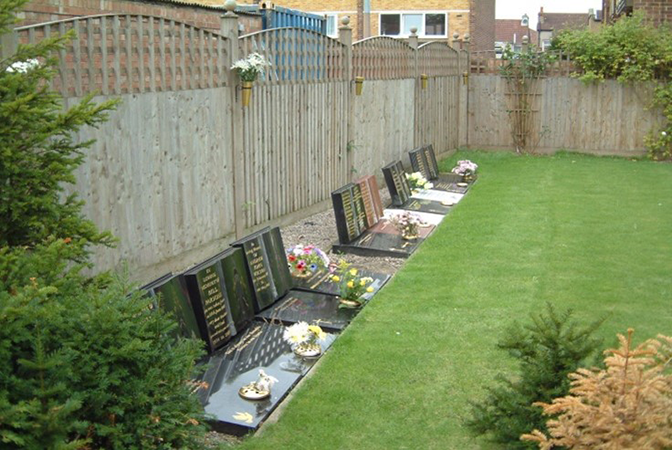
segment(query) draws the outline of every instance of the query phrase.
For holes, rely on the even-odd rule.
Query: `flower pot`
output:
[[[340,297],[338,297],[339,302],[342,307],[351,308],[358,308],[362,306],[363,302],[364,301],[358,300],[354,300],[344,299]]]
[[[238,392],[241,397],[247,400],[262,400],[268,398],[270,395],[270,390],[262,390],[257,387],[256,383],[253,382],[240,388]]]
[[[305,279],[309,278],[312,274],[313,273],[307,270],[305,271],[299,271],[297,270],[292,272],[292,276],[296,278]]]
[[[402,234],[402,238],[405,240],[414,240],[418,238],[419,236],[417,232],[412,234],[408,233],[406,234]]]
[[[322,352],[321,346],[316,343],[303,343],[296,346],[293,350],[295,354],[301,357],[308,358],[314,358],[319,356]]]
[[[242,106],[245,107],[249,106],[250,101],[252,93],[252,89],[254,82],[252,81],[242,81]]]
[[[428,81],[428,77],[426,74],[422,74],[421,77],[421,87],[423,90],[427,88]]]
[[[361,95],[363,87],[364,77],[358,76],[359,77],[355,77],[355,81],[356,93],[357,96]]]

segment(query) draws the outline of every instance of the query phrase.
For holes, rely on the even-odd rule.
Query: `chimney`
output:
[[[543,6],[541,6],[540,9],[540,11],[538,15],[538,27],[537,27],[539,30],[539,25],[545,24],[544,23],[544,15]]]

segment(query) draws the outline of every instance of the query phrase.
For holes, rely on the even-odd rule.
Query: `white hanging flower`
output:
[[[30,59],[26,61],[19,61],[14,63],[8,67],[7,67],[6,71],[12,73],[14,72],[25,73],[39,66],[40,62],[36,59]]]

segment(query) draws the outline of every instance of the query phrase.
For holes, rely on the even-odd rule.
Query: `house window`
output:
[[[326,20],[326,32],[327,36],[334,38],[338,38],[338,15],[334,13],[324,13]]]
[[[380,35],[407,37],[411,35],[411,28],[417,28],[417,34],[421,37],[447,37],[447,17],[446,13],[420,12],[404,12],[400,13],[386,13],[380,14]]]

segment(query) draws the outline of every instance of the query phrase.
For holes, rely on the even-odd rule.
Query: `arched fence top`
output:
[[[415,64],[416,50],[406,43],[397,39],[385,36],[377,36],[358,41],[353,44],[353,75],[363,77],[367,79],[394,79],[413,78],[415,74]]]
[[[260,53],[271,63],[271,67],[266,69],[262,77],[257,80],[260,84],[297,83],[304,83],[347,79],[346,62],[347,49],[345,45],[338,41],[320,33],[314,31],[293,27],[285,27],[255,32],[239,38],[240,51],[243,56],[255,52]]]
[[[216,33],[185,23],[156,16],[124,14],[104,14],[67,19],[19,27],[14,30],[20,43],[35,43],[46,38],[63,35],[70,30],[75,30],[76,35],[58,54],[57,74],[51,86],[65,97],[78,97],[95,90],[105,95],[114,94],[211,88],[226,85],[227,73],[227,47],[226,38]]]
[[[444,76],[457,75],[459,72],[459,53],[445,42],[432,41],[421,45],[418,49],[418,71],[429,76]]]

